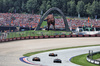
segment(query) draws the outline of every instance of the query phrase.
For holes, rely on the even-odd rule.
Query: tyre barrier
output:
[[[96,37],[96,35],[90,35],[90,37]]]
[[[98,37],[100,37],[100,34],[95,35]]]
[[[55,38],[59,38],[61,36],[57,35],[56,34]]]
[[[74,37],[72,38],[79,37],[100,37],[100,34],[96,34],[98,35],[58,35],[52,36],[54,35],[50,36],[46,35],[47,36],[33,36],[21,37],[17,37],[4,39],[0,39],[0,42],[6,42],[13,41],[20,40],[33,39],[38,39],[51,38],[67,38]]]
[[[5,39],[6,42],[10,41],[8,40],[10,39]]]
[[[41,39],[45,38],[43,36],[39,36],[40,40]]]
[[[71,37],[77,37],[77,35],[71,35]]]
[[[83,37],[83,35],[77,35],[77,37]]]
[[[37,39],[40,37],[36,36],[33,38]]]
[[[26,37],[21,37],[21,40],[24,40],[25,38]]]
[[[91,63],[94,64],[100,65],[100,61],[98,60],[94,60],[89,57],[98,53],[100,53],[100,52],[95,52],[95,53],[87,55],[87,56],[86,60]]]
[[[30,35],[30,39],[33,39],[35,37],[31,36]]]
[[[49,38],[54,38],[53,34],[52,36],[49,36]]]
[[[62,38],[63,38],[66,36],[64,35],[59,36]]]
[[[17,39],[14,37],[13,40],[14,41]]]
[[[17,40],[20,40],[22,38],[18,37],[17,36]]]
[[[91,37],[88,35],[82,35],[85,37]]]
[[[66,37],[71,37],[71,35],[66,35]]]
[[[29,36],[24,37],[27,39],[29,39]]]
[[[1,38],[0,41],[1,43]]]
[[[44,38],[49,38],[49,36],[44,36]]]
[[[0,40],[3,42],[5,42],[5,39]]]
[[[12,41],[14,39],[10,38],[9,41]]]

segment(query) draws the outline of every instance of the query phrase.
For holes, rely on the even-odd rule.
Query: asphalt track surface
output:
[[[93,52],[97,52],[100,51],[100,46],[94,46],[90,47],[86,47],[76,48],[69,49],[59,50],[47,52],[41,53],[35,55],[29,56],[31,57],[26,57],[26,62],[27,60],[30,64],[37,65],[42,66],[40,65],[45,66],[79,66],[81,65],[77,65],[75,64],[70,62],[71,58],[79,55],[88,53],[89,50],[93,50]],[[39,62],[40,61],[35,61],[31,60],[35,57],[39,57],[41,61]],[[62,63],[56,63],[52,62],[55,60],[54,59],[60,59]],[[49,56],[50,53],[54,53],[58,55],[54,57]],[[78,60],[78,59],[77,58],[77,60]]]
[[[4,43],[0,43],[0,66],[33,66],[35,65],[30,65],[22,62],[18,59],[21,57],[23,57],[23,54],[31,52],[45,50],[59,48],[67,47],[80,46],[89,45],[93,45],[100,44],[100,37],[86,37],[82,38],[61,38],[47,39],[34,39],[28,40],[16,41]]]

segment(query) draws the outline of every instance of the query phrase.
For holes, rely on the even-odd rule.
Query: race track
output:
[[[19,60],[20,57],[23,57],[23,54],[36,51],[51,49],[58,48],[68,47],[77,46],[89,45],[93,45],[100,44],[100,37],[91,37],[93,38],[87,37],[89,38],[85,37],[83,38],[63,38],[49,39],[34,39],[28,40],[16,41],[4,43],[0,43],[0,66],[34,66],[32,65],[31,65],[24,63]]]

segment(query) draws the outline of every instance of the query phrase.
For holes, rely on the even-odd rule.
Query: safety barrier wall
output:
[[[90,58],[92,56],[98,53],[100,53],[100,52],[96,52],[92,54],[90,54],[88,55],[86,59],[87,59],[88,62],[95,64],[100,65],[100,61],[98,60],[94,60]]]
[[[4,42],[13,41],[20,40],[33,39],[42,39],[46,38],[44,39],[49,38],[72,38],[70,37],[74,38],[77,37],[75,38],[80,37],[100,37],[100,34],[96,34],[98,35],[53,35],[47,36],[49,35],[41,36],[30,36],[22,37],[24,36],[20,37],[16,37],[10,38],[1,39],[0,37],[0,42]]]

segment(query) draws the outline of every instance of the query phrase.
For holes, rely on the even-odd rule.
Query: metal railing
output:
[[[18,32],[0,32],[0,39],[5,39],[14,38],[21,37],[34,36],[49,36],[62,35],[69,35],[71,33],[69,32],[62,32],[54,31],[56,32],[52,31],[47,31],[49,32],[45,31],[47,32],[43,31],[45,32],[41,31],[20,31]]]
[[[93,49],[92,51],[90,50],[89,49],[89,54],[88,54],[86,59],[87,59],[88,62],[95,64],[100,65],[100,61],[99,60],[95,60],[93,59],[93,55],[95,55],[99,53],[100,55],[100,52],[93,52]]]

